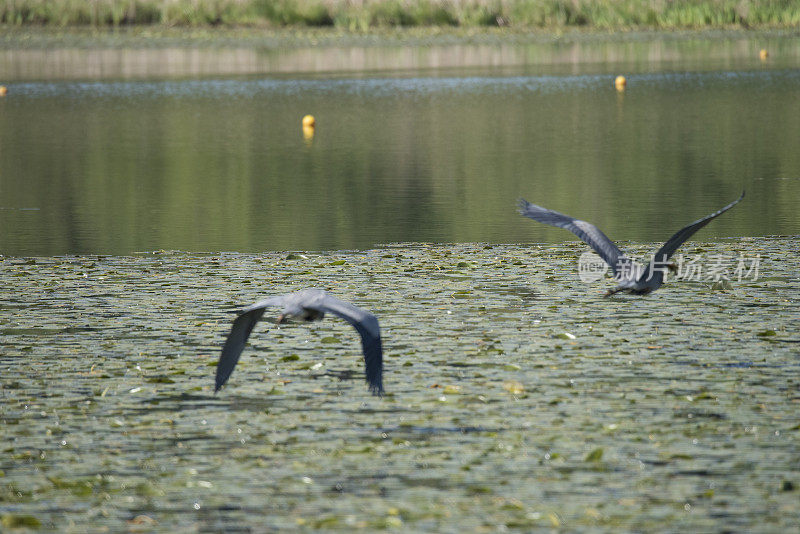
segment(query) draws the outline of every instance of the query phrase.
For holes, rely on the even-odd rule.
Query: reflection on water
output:
[[[72,48],[8,48],[0,51],[0,71],[4,81],[190,77],[327,73],[422,71],[474,68],[502,71],[508,69],[524,70],[527,74],[607,73],[620,68],[628,72],[648,72],[672,69],[698,70],[756,68],[764,63],[759,57],[759,50],[766,47],[771,53],[768,64],[780,68],[796,66],[800,55],[800,40],[778,36],[734,33],[676,38],[667,34],[620,40],[584,39],[580,36],[546,41],[520,42],[512,36],[493,42],[458,42],[419,46],[410,46],[390,42],[340,46],[286,46],[252,43],[245,47],[234,43],[223,47],[151,46],[98,48],[77,46]]]
[[[570,234],[522,219],[514,210],[517,196],[595,222],[614,239],[648,241],[665,240],[675,229],[730,202],[745,188],[749,195],[742,204],[698,234],[698,238],[799,233],[800,157],[795,144],[800,135],[799,72],[797,69],[692,71],[630,74],[626,93],[613,90],[613,76],[597,74],[552,75],[452,73],[448,76],[273,78],[107,82],[23,82],[11,84],[9,95],[0,102],[0,254],[124,253],[155,249],[259,251],[263,250],[360,248],[393,241],[490,242],[565,241]],[[313,139],[304,139],[300,121],[309,112],[318,120]]]

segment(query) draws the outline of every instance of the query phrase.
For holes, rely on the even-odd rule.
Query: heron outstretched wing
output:
[[[721,209],[705,217],[691,223],[674,234],[654,255],[654,261],[647,265],[639,280],[645,280],[650,278],[650,268],[654,263],[661,264],[665,263],[685,241],[686,241],[695,233],[706,225],[712,220],[730,209],[740,202],[745,196],[744,190],[739,198]]]
[[[261,318],[266,308],[272,306],[283,306],[284,297],[278,296],[269,298],[255,303],[245,308],[239,316],[235,319],[230,332],[223,347],[216,371],[215,386],[215,393],[223,386],[230,376],[239,359],[247,340],[255,325]]]
[[[321,299],[314,303],[314,307],[324,312],[336,315],[344,319],[354,327],[361,336],[366,372],[366,380],[372,393],[378,395],[383,394],[382,377],[383,368],[382,345],[378,320],[374,315],[349,303],[340,300],[326,293]]]
[[[592,224],[569,216],[528,202],[523,199],[519,199],[519,212],[523,215],[542,223],[566,229],[573,233],[595,250],[612,269],[616,275],[621,263],[630,262],[613,242],[600,230]]]

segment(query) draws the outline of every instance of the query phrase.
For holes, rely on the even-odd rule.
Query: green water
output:
[[[598,41],[466,44],[426,47],[371,46],[267,49],[262,54],[276,60],[248,71],[248,60],[237,61],[239,48],[117,49],[6,49],[0,67],[12,77],[8,95],[0,100],[0,253],[8,255],[119,254],[160,249],[193,251],[336,250],[362,248],[393,242],[558,242],[569,238],[560,230],[521,222],[514,208],[518,197],[594,222],[615,239],[647,241],[663,240],[680,226],[722,207],[747,189],[747,200],[703,231],[705,238],[800,234],[796,199],[800,197],[800,120],[798,39],[758,37],[729,40]],[[212,65],[205,71],[137,73],[138,58],[161,65]],[[300,119],[310,112],[318,121],[312,141],[303,138]],[[624,95],[614,90],[613,79],[620,71],[629,77]],[[96,67],[75,81],[68,76],[79,65]],[[760,45],[772,51],[767,62],[756,58]],[[32,53],[44,54],[44,64],[24,61]],[[129,69],[106,58],[130,60]],[[232,64],[233,74],[213,68]],[[281,64],[298,68],[289,75]]]
[[[223,41],[210,46],[108,35],[98,40],[33,41],[0,34],[0,80],[9,90],[0,101],[0,530],[218,532],[295,530],[498,531],[790,531],[799,524],[800,467],[798,276],[800,172],[797,38],[777,37],[532,40],[502,35],[455,43],[369,44],[369,37],[327,46]],[[730,282],[672,278],[652,296],[601,298],[613,281],[580,282],[577,259],[587,248],[567,232],[524,219],[514,211],[518,196],[596,223],[636,257],[644,259],[678,228],[731,202],[745,189],[747,197],[678,250],[686,264],[727,265]],[[386,397],[368,395],[357,332],[335,317],[309,325],[259,324],[226,388],[213,395],[215,364],[236,310],[260,298],[308,287],[323,288],[378,315],[384,337]],[[309,112],[318,120],[313,139],[304,139],[299,120]],[[759,269],[740,278],[733,269],[741,259]],[[629,77],[624,94],[612,88],[619,72]],[[761,46],[770,50],[768,61],[756,59]]]
[[[160,531],[262,531],[322,528],[346,531],[385,528],[444,532],[549,529],[584,530],[789,531],[799,523],[800,441],[797,309],[800,288],[797,238],[737,238],[687,244],[680,252],[696,258],[760,257],[758,277],[732,281],[728,290],[711,290],[708,282],[673,280],[648,297],[601,298],[612,280],[581,284],[575,266],[584,245],[451,245],[401,244],[356,252],[232,254],[151,253],[126,256],[5,257],[0,259],[0,448],[0,524],[70,532],[136,529]],[[368,395],[357,335],[345,322],[331,318],[311,325],[258,325],[227,387],[213,395],[214,364],[236,308],[264,296],[316,286],[376,313],[384,335],[386,397]],[[656,243],[625,246],[636,256],[647,256]]]

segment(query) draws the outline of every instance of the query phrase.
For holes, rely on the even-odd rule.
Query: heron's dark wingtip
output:
[[[721,210],[722,212],[726,211],[741,202],[745,197],[745,191],[743,188],[741,195],[735,200]]]
[[[221,390],[226,384],[232,373],[232,369],[228,370],[227,368],[221,369],[218,364],[218,371],[215,377],[215,381],[214,392],[215,394]]]
[[[366,381],[368,385],[369,390],[372,394],[381,397],[384,393],[382,377],[382,365],[376,375],[373,370],[373,372],[367,372]]]
[[[221,374],[219,371],[219,363],[217,367],[217,372],[215,378],[215,382],[214,391],[215,395],[218,391],[220,391],[226,381],[226,379],[222,379]]]

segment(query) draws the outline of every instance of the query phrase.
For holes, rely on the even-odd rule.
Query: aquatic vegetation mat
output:
[[[709,260],[759,257],[759,275],[725,281],[671,279],[652,296],[601,298],[613,281],[580,282],[576,262],[585,245],[572,241],[557,245],[388,245],[364,251],[239,254],[140,253],[130,256],[0,257],[0,525],[3,531],[22,529],[68,532],[95,530],[204,531],[341,530],[391,528],[442,531],[551,528],[617,530],[788,530],[800,523],[797,501],[800,482],[800,363],[798,238],[789,236],[686,243],[681,252]],[[351,326],[333,317],[315,324],[258,324],[228,384],[214,396],[214,366],[236,310],[260,298],[314,286],[374,312],[381,322],[386,356],[383,399],[370,395],[364,382],[360,343]],[[636,256],[654,250],[655,244],[626,245]]]

